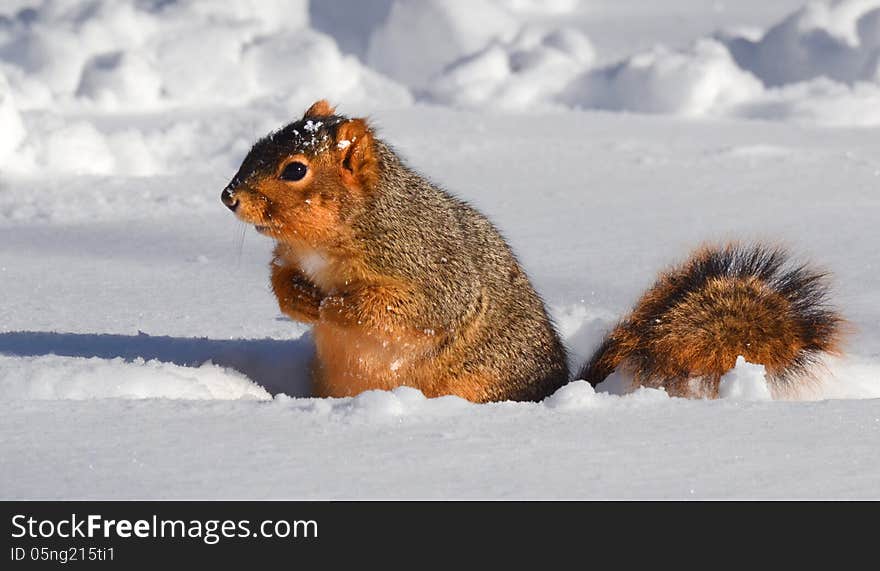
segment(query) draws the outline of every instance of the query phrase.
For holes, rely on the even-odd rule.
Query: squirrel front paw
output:
[[[317,286],[311,282],[297,268],[284,264],[276,258],[271,265],[271,285],[281,310],[286,315],[297,321],[309,323],[316,322],[319,317],[319,312],[323,296]]]

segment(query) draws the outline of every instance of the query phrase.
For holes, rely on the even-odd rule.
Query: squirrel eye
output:
[[[299,181],[304,177],[307,171],[307,166],[301,162],[296,161],[289,164],[285,167],[280,175],[280,179],[288,181]]]

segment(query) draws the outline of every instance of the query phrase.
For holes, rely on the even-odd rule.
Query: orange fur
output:
[[[306,111],[303,116],[306,117],[325,117],[335,115],[335,110],[326,100],[322,99],[312,104]]]
[[[317,353],[314,389],[315,395],[338,397],[355,395],[365,390],[377,389],[388,390],[403,385],[412,386],[427,394],[431,393],[433,373],[424,367],[425,358],[435,348],[429,336],[412,331],[400,330],[381,334],[362,326],[342,325],[321,319],[313,331]]]
[[[810,383],[813,378],[809,368],[820,354],[838,354],[844,323],[835,312],[825,307],[826,287],[822,275],[803,267],[786,267],[785,252],[759,247],[746,248],[732,243],[723,248],[701,248],[683,265],[664,273],[642,297],[633,310],[607,337],[580,375],[596,384],[617,368],[631,376],[635,385],[664,388],[673,396],[717,398],[720,378],[732,368],[740,354],[749,362],[764,365],[773,391],[778,394],[789,392],[792,385]]]
[[[373,148],[373,136],[364,119],[352,119],[341,125],[337,133],[336,140],[337,159],[342,167],[341,173],[343,182],[349,189],[356,190],[372,187],[378,180],[377,162]]]
[[[497,390],[497,377],[488,371],[462,373],[458,362],[460,351],[457,347],[445,347],[441,353],[444,338],[411,329],[380,335],[364,327],[346,326],[320,321],[313,330],[317,352],[314,370],[314,395],[324,397],[339,397],[352,396],[366,390],[390,390],[399,386],[415,387],[430,398],[446,395],[455,395],[473,402],[487,402],[493,400],[493,390]]]

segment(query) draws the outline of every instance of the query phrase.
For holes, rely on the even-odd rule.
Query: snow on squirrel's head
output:
[[[372,131],[365,119],[339,116],[325,99],[313,104],[300,119],[257,141],[243,161],[237,173],[221,194],[221,200],[240,219],[254,226],[261,233],[282,242],[316,248],[337,242],[340,233],[345,231],[345,221],[363,204],[378,175],[377,161]]]

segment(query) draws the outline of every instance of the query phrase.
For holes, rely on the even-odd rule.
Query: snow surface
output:
[[[0,458],[0,498],[481,498],[880,497],[880,275],[876,253],[880,171],[880,2],[857,0],[827,3],[673,0],[415,2],[404,0],[255,2],[52,1],[16,0],[0,5]],[[703,242],[733,239],[777,241],[834,274],[834,299],[852,324],[844,357],[827,359],[814,387],[771,401],[761,367],[742,362],[726,376],[718,401],[685,401],[656,390],[635,389],[618,373],[595,389],[576,380],[542,403],[471,404],[456,398],[427,399],[412,389],[366,393],[351,399],[307,399],[312,345],[307,328],[281,316],[267,285],[271,243],[233,219],[218,196],[254,140],[291,119],[323,96],[348,114],[370,116],[383,136],[418,170],[478,206],[503,230],[547,303],[577,366],[660,271]]]

